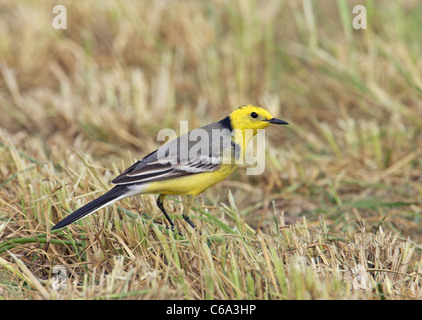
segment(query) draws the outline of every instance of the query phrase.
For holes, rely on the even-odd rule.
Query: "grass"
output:
[[[368,30],[353,30],[351,20],[354,1],[192,1],[111,1],[61,2],[67,9],[67,30],[52,29],[52,6],[49,2],[3,1],[0,5],[0,299],[421,299],[421,166],[421,47],[417,45],[422,13],[418,1],[385,2],[367,1]],[[221,119],[237,106],[253,102],[267,107],[276,116],[289,122],[289,127],[267,129],[265,174],[249,177],[241,167],[230,178],[204,193],[190,214],[203,235],[191,231],[181,218],[182,199],[176,196],[165,204],[182,235],[170,233],[161,223],[165,222],[151,194],[123,200],[59,232],[48,231],[57,221],[110,188],[109,181],[136,160],[160,145],[155,139],[160,128],[179,128],[179,120],[188,120],[190,129]]]

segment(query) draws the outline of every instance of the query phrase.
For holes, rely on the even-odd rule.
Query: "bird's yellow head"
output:
[[[247,129],[255,129],[254,130],[264,129],[270,125],[273,124],[287,125],[288,123],[284,121],[275,118],[264,108],[252,105],[245,105],[234,110],[230,115],[231,124],[234,129],[238,129],[242,130]]]

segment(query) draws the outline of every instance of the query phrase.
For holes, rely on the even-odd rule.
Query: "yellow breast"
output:
[[[218,170],[211,172],[207,172],[189,175],[184,177],[180,177],[176,179],[172,179],[154,182],[148,184],[142,193],[155,193],[173,195],[191,195],[195,196],[201,193],[210,187],[225,179],[225,178],[231,174],[236,167],[236,165],[226,164],[228,165],[223,164]]]

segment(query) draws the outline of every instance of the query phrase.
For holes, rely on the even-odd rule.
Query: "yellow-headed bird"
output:
[[[210,187],[226,178],[236,167],[239,162],[245,155],[246,148],[252,138],[259,130],[264,129],[271,124],[287,125],[287,122],[275,118],[265,109],[257,106],[246,105],[236,109],[227,117],[219,121],[194,130],[167,143],[135,163],[112,181],[116,186],[108,192],[75,211],[55,225],[52,230],[62,228],[123,198],[139,194],[158,194],[157,205],[166,217],[173,231],[175,225],[165,210],[163,204],[166,195],[186,195],[187,199],[184,205],[182,216],[196,230],[195,224],[189,219],[188,215],[195,197]]]

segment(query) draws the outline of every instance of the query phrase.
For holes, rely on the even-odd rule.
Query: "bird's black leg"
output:
[[[169,216],[164,208],[163,202],[164,204],[164,198],[167,196],[163,194],[160,194],[157,200],[157,205],[165,216],[168,221],[169,222],[171,226],[171,230],[174,231],[175,226],[173,222]]]
[[[196,225],[192,222],[188,216],[190,210],[192,206],[193,201],[195,197],[191,195],[188,195],[183,209],[182,215],[184,219],[190,226],[196,230],[198,230],[197,229]]]

